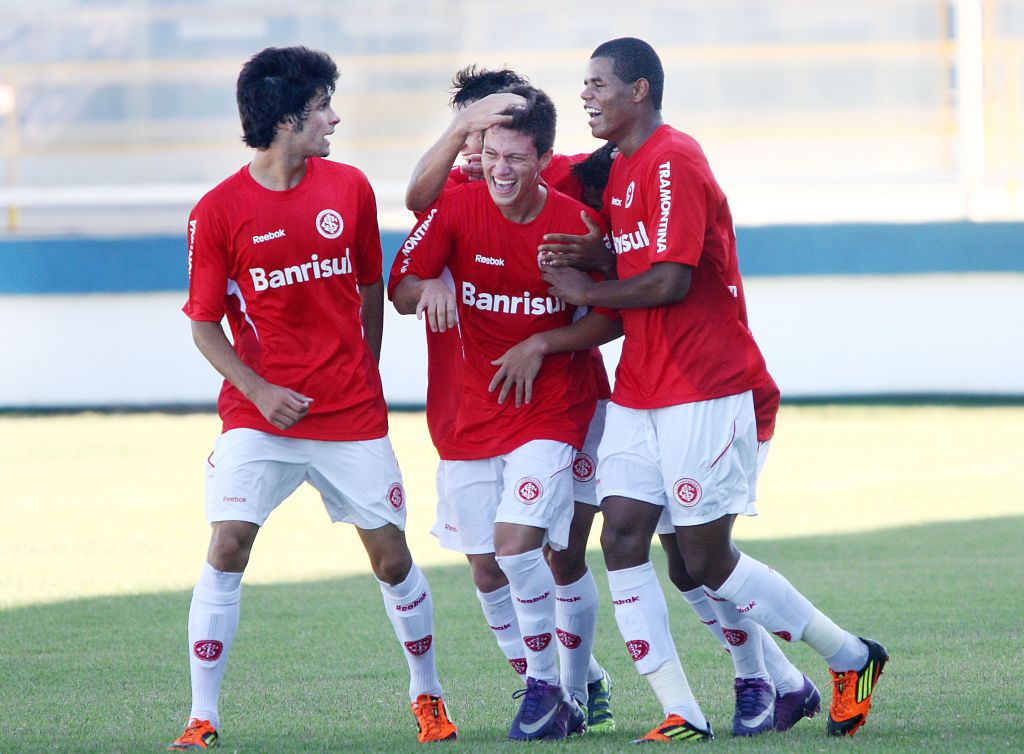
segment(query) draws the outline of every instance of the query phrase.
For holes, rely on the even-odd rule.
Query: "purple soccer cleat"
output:
[[[817,688],[805,675],[802,689],[785,694],[777,695],[775,702],[775,729],[780,732],[788,730],[805,717],[810,718],[814,717],[821,709],[821,695]]]
[[[757,735],[775,729],[775,690],[770,682],[760,678],[737,678],[734,685],[736,696],[736,708],[733,720],[732,735],[744,737]]]

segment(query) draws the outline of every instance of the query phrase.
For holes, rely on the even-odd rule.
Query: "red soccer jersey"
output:
[[[487,388],[497,369],[490,362],[532,334],[572,323],[575,308],[549,296],[537,262],[537,247],[546,232],[582,233],[586,230],[580,216],[583,204],[550,189],[543,209],[533,221],[523,224],[508,222],[494,204],[483,181],[447,191],[407,239],[399,255],[397,276],[388,284],[391,295],[401,277],[436,278],[447,267],[454,278],[462,342],[462,389],[450,444],[438,448],[442,458],[450,460],[489,458],[500,455],[535,439],[552,439],[580,447],[595,406],[596,387],[589,355],[566,353],[546,357],[534,381],[533,400],[517,409],[510,398],[503,407]]]
[[[613,164],[605,197],[610,218],[619,277],[623,280],[642,274],[659,262],[681,263],[693,268],[690,289],[683,300],[673,304],[621,311],[625,336],[612,399],[624,406],[644,409],[712,399],[739,393],[764,385],[769,379],[763,358],[746,324],[732,219],[728,204],[696,140],[664,124],[631,156],[620,155]]]
[[[387,412],[377,366],[362,333],[358,285],[372,284],[380,280],[382,259],[374,195],[364,175],[357,168],[313,157],[300,184],[286,191],[272,191],[256,183],[246,166],[205,195],[191,212],[188,229],[190,284],[184,311],[191,320],[219,322],[226,314],[237,352],[244,362],[270,383],[292,389],[314,399],[307,415],[286,432],[273,427],[238,389],[225,380],[217,403],[224,429],[250,428],[274,434],[317,440],[359,440],[379,438],[387,433]]]

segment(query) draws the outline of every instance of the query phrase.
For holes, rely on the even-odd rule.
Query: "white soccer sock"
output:
[[[396,636],[403,647],[410,674],[409,697],[412,702],[421,694],[440,696],[442,691],[436,668],[433,628],[432,598],[428,581],[417,565],[413,564],[405,580],[398,585],[390,585],[378,580],[388,616],[394,628]]]
[[[787,657],[767,630],[762,626],[758,626],[764,660],[766,668],[777,693],[780,695],[802,690],[803,686],[803,674]]]
[[[519,676],[526,675],[527,665],[525,655],[525,648],[513,605],[510,587],[507,585],[494,591],[485,593],[477,590],[476,594],[481,606],[486,621],[494,636],[501,651],[510,665]]]
[[[556,633],[558,640],[558,653],[562,686],[571,693],[580,704],[586,706],[588,699],[587,683],[591,664],[596,664],[592,656],[598,611],[598,590],[592,573],[588,568],[582,578],[570,585],[556,585]]]
[[[842,645],[834,653],[823,655],[831,669],[837,672],[841,672],[853,669],[858,670],[866,665],[868,658],[868,650],[867,645],[857,637],[849,632],[840,630],[843,635]],[[805,641],[812,633],[812,627],[817,627],[813,620],[805,631]]]
[[[705,591],[711,607],[719,621],[723,636],[729,646],[730,654],[734,664],[736,678],[759,678],[763,680],[770,680],[768,671],[765,664],[760,634],[763,629],[760,625],[748,617],[738,612],[735,606],[708,588]]]
[[[592,653],[589,661],[587,677],[587,682],[588,684],[596,682],[602,679],[605,675],[605,671],[601,665],[597,661]]]
[[[239,622],[242,572],[222,572],[205,562],[193,592],[188,621],[188,632],[192,701],[190,717],[208,720],[215,728],[219,727],[218,701],[229,652]]]
[[[732,653],[729,645],[725,638],[717,616],[702,586],[681,593],[684,599],[691,607],[712,636],[720,643],[726,651]]]
[[[679,660],[669,628],[667,605],[652,564],[648,562],[639,566],[607,572],[616,621],[637,671],[644,675],[653,672],[671,660]]]
[[[835,624],[799,592],[780,574],[759,561],[741,553],[737,566],[716,593],[732,602],[740,613],[752,618],[771,632],[788,641],[802,640],[827,659],[843,652],[844,645],[849,647],[852,655],[856,655],[856,644],[864,644]],[[845,655],[840,654],[840,659],[848,661]]]
[[[693,694],[678,658],[665,663],[655,671],[645,675],[652,689],[661,703],[666,717],[671,714],[678,714],[686,721],[704,730],[708,729],[708,723]]]
[[[559,684],[559,674],[557,664],[558,653],[554,642],[555,630],[555,586],[553,576],[540,548],[520,554],[496,557],[497,562],[509,581],[515,612],[526,649],[527,675],[549,683]]]

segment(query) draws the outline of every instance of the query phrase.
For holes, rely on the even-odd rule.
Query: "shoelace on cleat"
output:
[[[512,699],[521,699],[525,697],[523,704],[523,716],[528,719],[532,720],[540,717],[542,711],[541,690],[535,686],[528,686],[513,692]]]
[[[427,704],[416,704],[416,716],[425,733],[429,734],[433,737],[438,737],[442,731],[442,724],[440,714],[440,700],[436,699],[431,699]]]
[[[756,686],[751,685],[742,688],[736,699],[736,708],[742,717],[752,717],[762,712],[765,706],[761,701],[761,690]]]
[[[856,684],[857,676],[856,671],[851,671],[840,673],[833,672],[834,693],[831,708],[833,713],[833,717],[838,720],[844,720],[852,713],[846,703],[854,700],[854,693],[845,693],[847,684],[852,682],[854,689]],[[853,676],[848,680],[846,676]]]

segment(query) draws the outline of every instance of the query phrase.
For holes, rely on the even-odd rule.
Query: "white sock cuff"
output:
[[[560,610],[564,610],[568,615],[592,610],[598,603],[599,597],[595,578],[589,568],[582,578],[572,584],[566,585],[556,585],[555,594]]]
[[[546,564],[542,547],[515,555],[495,556],[496,561],[503,572],[527,573],[539,565]]]
[[[507,600],[511,600],[511,587],[507,583],[505,586],[490,592],[483,592],[476,589],[476,595],[481,604],[488,607],[498,606]]]
[[[193,592],[195,598],[212,605],[232,605],[240,602],[241,588],[241,582],[244,572],[225,572],[217,570],[208,562],[204,562],[199,578]]]
[[[700,586],[690,590],[681,592],[684,599],[689,605],[697,605],[707,600],[704,587]]]
[[[640,565],[626,569],[612,570],[607,572],[610,589],[614,592],[632,590],[638,588],[653,579],[657,579],[653,564],[648,561]]]
[[[738,561],[733,571],[722,585],[713,591],[720,597],[730,602],[737,602],[736,596],[742,589],[758,567],[767,568],[763,564],[741,552]]]
[[[424,574],[414,562],[404,580],[398,584],[391,585],[378,579],[377,580],[382,592],[388,597],[400,602],[404,601],[410,597],[415,596],[414,592],[421,592],[428,588]]]

